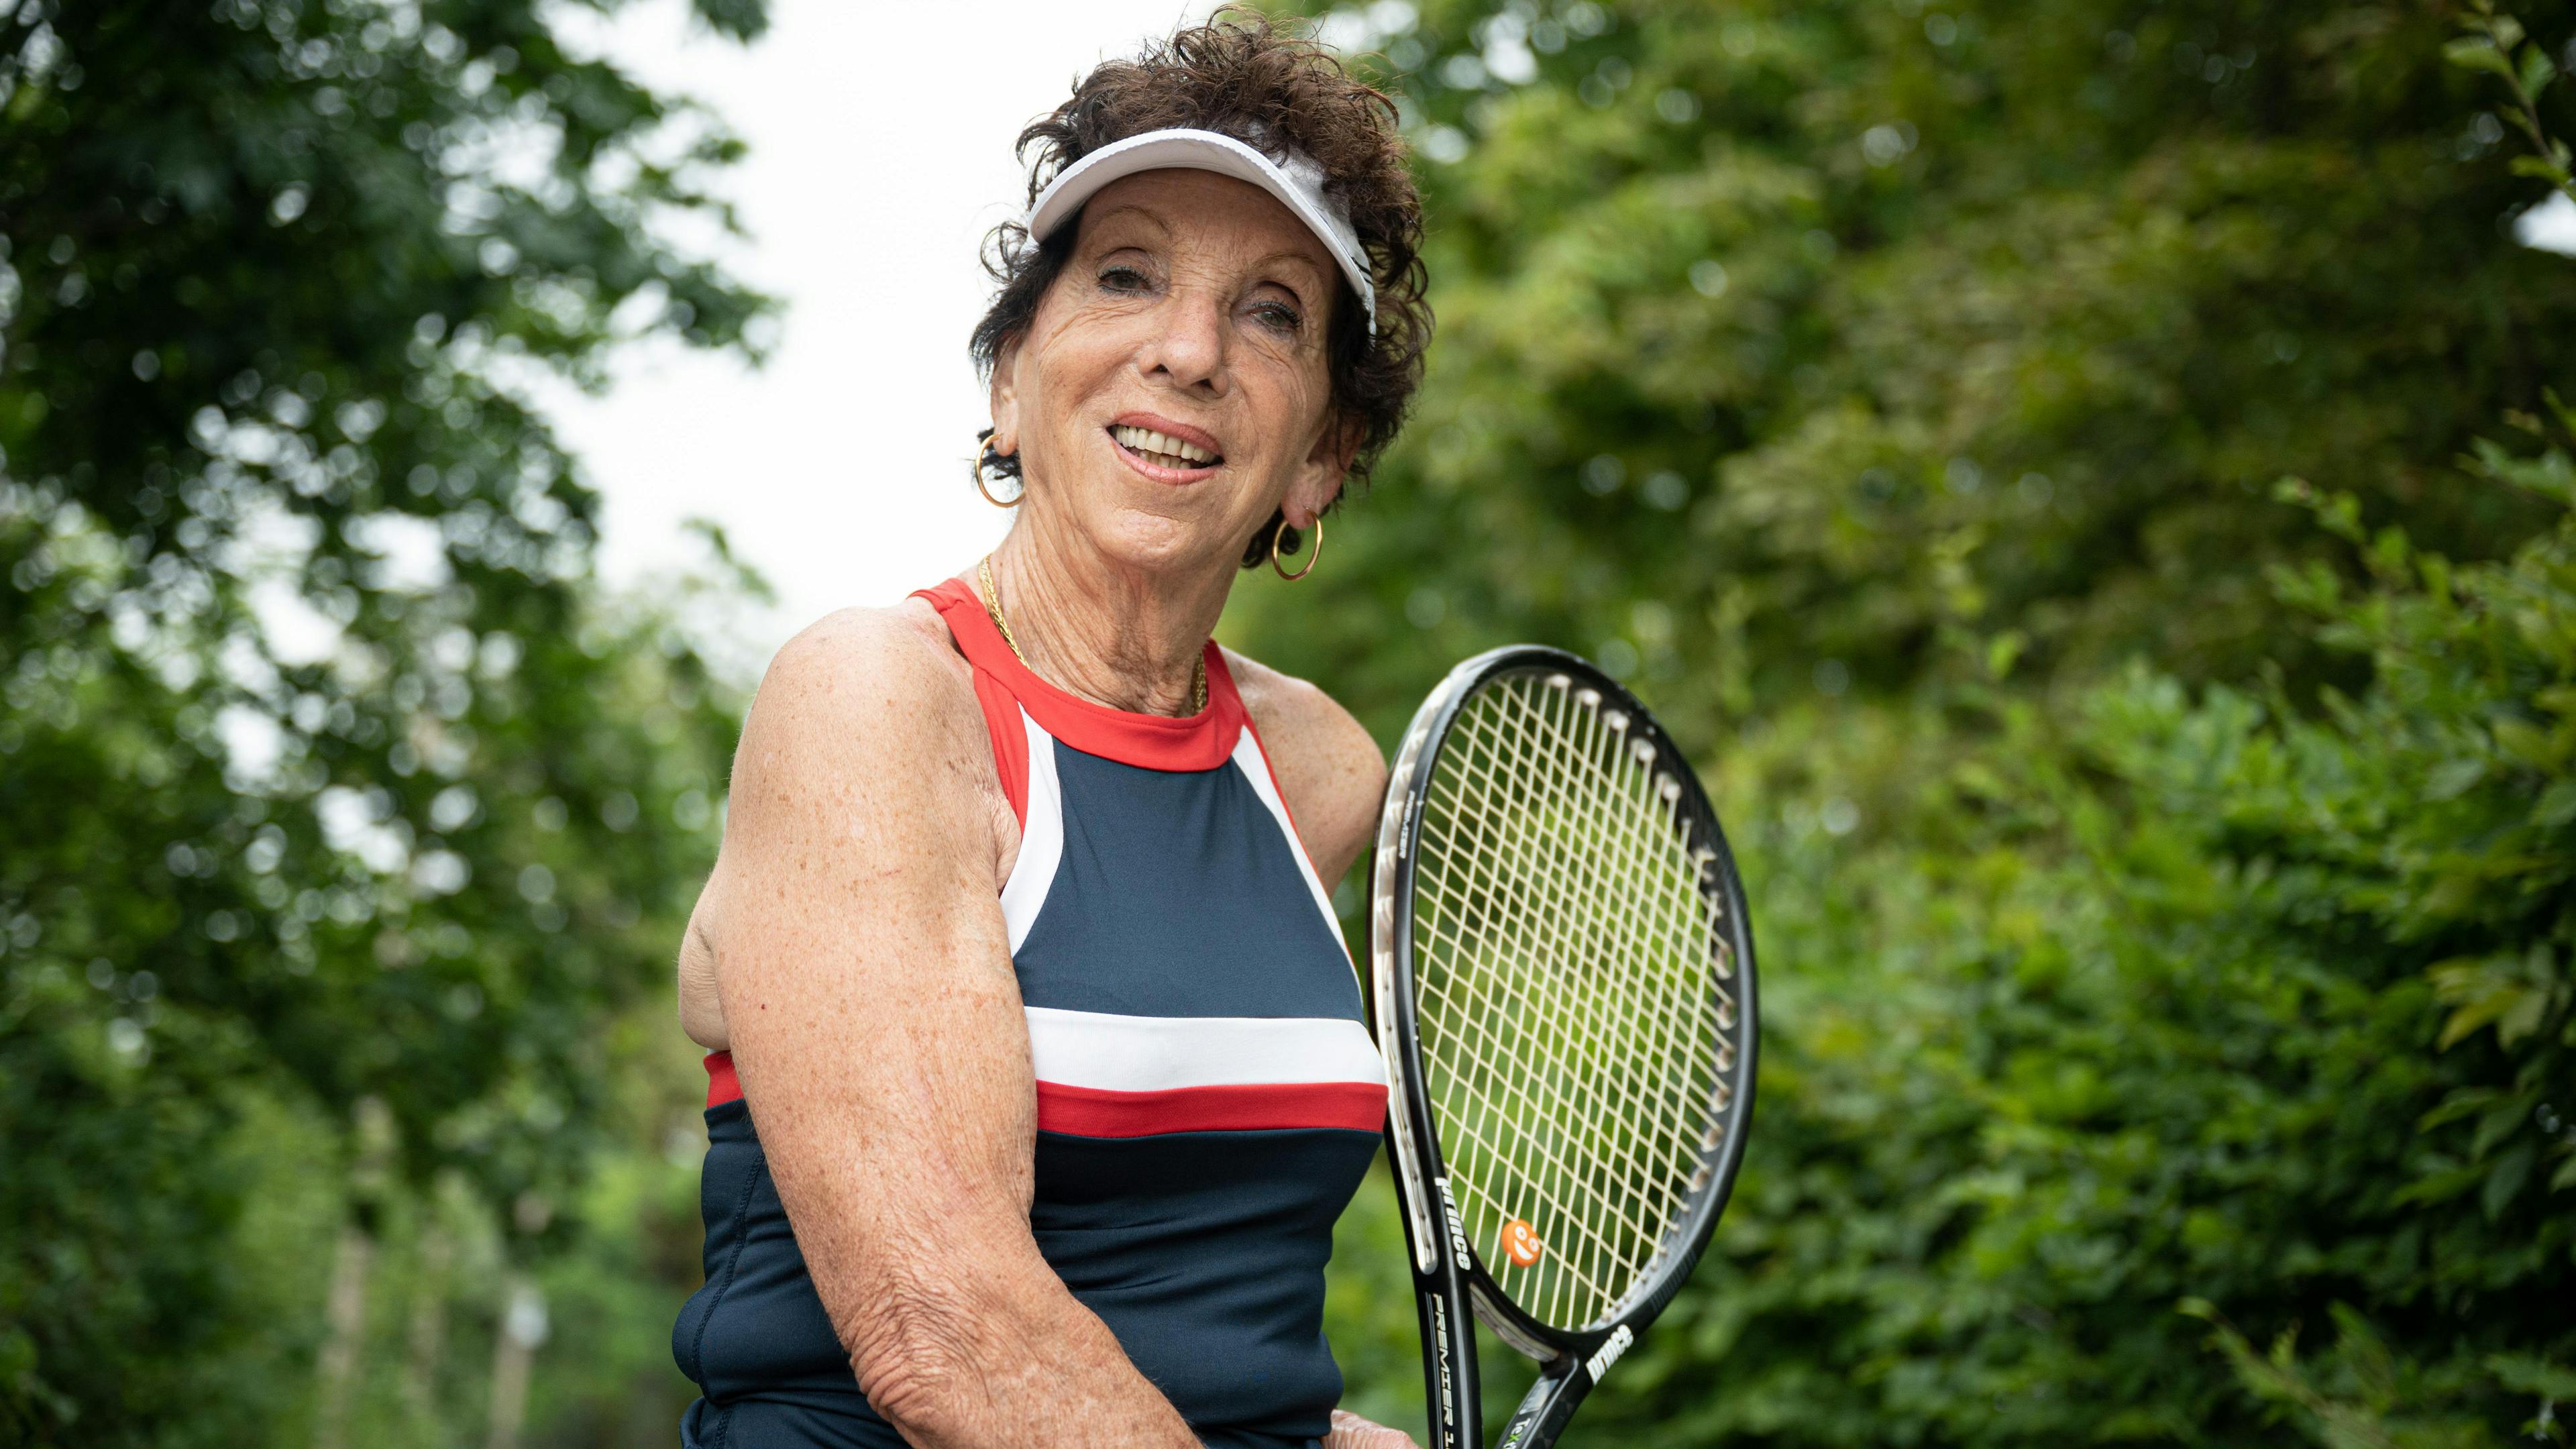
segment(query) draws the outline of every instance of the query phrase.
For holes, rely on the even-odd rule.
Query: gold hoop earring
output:
[[[1288,573],[1281,564],[1280,544],[1281,536],[1289,530],[1284,520],[1280,528],[1274,530],[1270,552],[1274,571],[1285,580],[1292,582],[1301,580],[1311,573],[1320,557],[1322,531],[1320,514],[1311,525],[1313,539],[1304,566],[1296,573]]]
[[[996,498],[986,483],[988,460],[997,460],[1003,456],[993,451],[988,434],[979,438],[976,456],[970,462],[970,472],[977,491],[991,505],[1006,509],[1017,507],[1025,495],[1025,480],[1023,479],[1020,493],[1007,500]]]

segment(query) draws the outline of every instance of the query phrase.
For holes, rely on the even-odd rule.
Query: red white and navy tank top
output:
[[[1320,1440],[1343,1383],[1322,1334],[1323,1276],[1334,1223],[1367,1169],[1388,1107],[1383,1066],[1362,1020],[1360,988],[1329,903],[1217,646],[1207,645],[1208,703],[1198,715],[1176,718],[1111,710],[1056,689],[1018,662],[966,579],[919,592],[939,610],[966,657],[1022,843],[1000,900],[1031,1038],[1037,1117],[1032,1233],[1043,1256],[1208,1445],[1273,1449]],[[710,1057],[709,1150],[702,1186],[707,1281],[675,1325],[674,1356],[703,1392],[682,1425],[688,1445],[900,1445],[864,1402],[795,1246],[726,1056]]]

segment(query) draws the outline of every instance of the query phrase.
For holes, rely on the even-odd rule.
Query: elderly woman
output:
[[[685,1443],[706,1446],[1403,1446],[1411,1441],[1337,1410],[1342,1380],[1320,1327],[1331,1228],[1369,1165],[1386,1109],[1384,1078],[1326,890],[1360,853],[1384,784],[1371,738],[1332,699],[1209,640],[1239,568],[1305,577],[1321,554],[1322,516],[1397,430],[1426,340],[1417,203],[1386,99],[1256,17],[1229,15],[1096,70],[1021,139],[1038,154],[1027,216],[997,233],[998,294],[972,341],[991,395],[976,484],[1017,513],[991,556],[892,609],[835,612],[783,648],[760,688],[738,749],[722,850],[679,962],[684,1025],[711,1052],[704,1286],[676,1324],[675,1356],[704,1392],[684,1420]]]

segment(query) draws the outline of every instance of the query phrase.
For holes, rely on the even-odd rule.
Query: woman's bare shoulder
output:
[[[754,700],[754,711],[776,692],[798,693],[810,687],[834,688],[875,678],[933,688],[944,683],[971,692],[971,679],[963,658],[957,654],[943,620],[925,600],[910,599],[884,608],[846,607],[821,616],[791,637],[770,660]]]
[[[1315,686],[1228,649],[1226,659],[1320,875],[1329,883],[1338,878],[1361,853],[1374,830],[1386,779],[1385,757],[1372,736],[1346,708]]]
[[[885,608],[842,608],[811,622],[776,650],[752,698],[736,760],[737,775],[748,762],[742,756],[756,744],[796,745],[872,765],[950,744],[959,727],[975,718],[971,671],[955,650],[941,618],[920,600]]]
[[[998,877],[1017,841],[998,829],[1012,821],[1001,798],[970,673],[934,610],[910,600],[888,609],[841,609],[806,626],[776,652],[757,687],[735,750],[719,856],[692,915],[682,967],[685,998],[693,959],[706,963],[697,974],[712,978],[738,901],[767,900],[800,882],[819,852],[840,850],[862,819],[891,822],[866,831],[871,848],[914,854],[933,849],[979,860],[989,850]]]

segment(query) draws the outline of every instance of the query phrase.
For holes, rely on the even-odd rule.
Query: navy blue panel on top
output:
[[[1333,1222],[1366,1171],[1379,1140],[1372,1132],[1313,1130],[1187,1133],[1121,1140],[1038,1134],[1032,1233],[1044,1258],[1207,1444],[1222,1449],[1302,1449],[1324,1435],[1343,1382],[1319,1327]],[[674,1334],[675,1359],[704,1392],[682,1423],[685,1449],[902,1449],[902,1439],[867,1405],[798,1250],[744,1102],[707,1109],[710,1144],[702,1186],[707,1281],[682,1312]]]
[[[900,1436],[865,1405],[850,1363],[809,1276],[744,1101],[736,1100],[705,1110],[710,1142],[702,1175],[705,1284],[687,1303],[673,1329],[674,1359],[703,1392],[681,1424],[684,1449],[906,1449]]]
[[[1161,772],[1094,756],[1053,742],[1063,802],[1064,853],[1043,905],[1015,959],[1023,1002],[1029,1006],[1144,1016],[1362,1018],[1358,985],[1339,941],[1315,907],[1286,835],[1240,770],[1230,765],[1203,772]]]
[[[1379,1142],[1376,1133],[1330,1129],[1182,1133],[1122,1140],[1039,1133],[1032,1229],[1043,1255],[1080,1301],[1100,1316],[1135,1365],[1209,1443],[1223,1429],[1269,1442],[1302,1444],[1325,1434],[1344,1382],[1320,1328],[1333,1223],[1366,1172]]]

